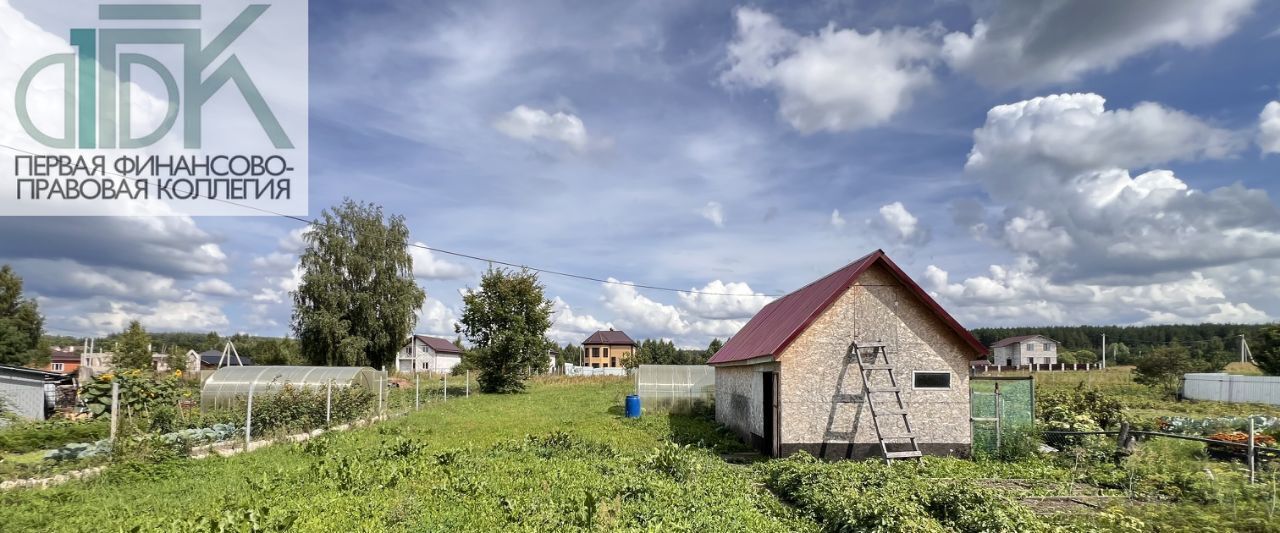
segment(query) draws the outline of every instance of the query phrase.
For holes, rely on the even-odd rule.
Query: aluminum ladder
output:
[[[872,421],[884,460],[889,464],[895,459],[921,459],[922,454],[905,405],[901,396],[901,388],[898,383],[884,343],[874,343],[860,344],[855,340],[849,347],[847,357],[855,360],[858,364],[865,401],[870,410]],[[881,418],[900,417],[905,432],[887,432],[881,423]],[[889,387],[871,384],[871,377],[877,371],[888,372]],[[878,407],[875,398],[878,395],[882,397],[892,394],[894,407]],[[909,449],[890,451],[889,444],[909,444]],[[871,359],[868,363],[864,358],[864,354],[870,355]]]

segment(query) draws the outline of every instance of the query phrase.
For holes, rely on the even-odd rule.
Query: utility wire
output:
[[[647,284],[638,284],[542,268],[435,247],[411,242],[408,246],[438,253],[487,263],[491,266],[495,264],[551,275],[606,284],[622,285],[641,289],[697,295],[747,298],[760,296],[777,297],[782,295],[757,293],[750,294],[715,293],[693,290],[673,288]],[[264,208],[236,202],[229,200],[203,196],[203,198],[299,222],[312,226],[328,227],[317,220],[308,220],[302,217],[280,213]],[[33,156],[41,155],[16,147],[0,144],[0,148],[5,148],[21,153]],[[135,179],[116,173],[103,171],[105,174],[126,179]],[[202,197],[194,189],[194,184],[189,196]],[[160,182],[156,182],[157,187],[163,190],[169,190]],[[148,178],[142,177],[144,181]]]

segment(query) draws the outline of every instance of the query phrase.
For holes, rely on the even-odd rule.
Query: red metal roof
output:
[[[769,356],[776,359],[779,354],[868,270],[877,263],[881,264],[965,342],[975,351],[975,356],[984,356],[988,350],[879,249],[830,274],[770,303],[762,309],[707,362],[712,365],[744,361]]]
[[[637,344],[624,332],[611,329],[607,331],[597,331],[587,338],[583,343],[585,345],[591,344],[606,345],[630,345],[634,346]]]
[[[462,349],[445,339],[435,337],[420,335],[415,335],[416,338],[424,343],[434,350],[439,353],[445,353],[462,354]]]

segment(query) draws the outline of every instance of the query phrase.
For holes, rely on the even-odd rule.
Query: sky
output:
[[[876,249],[883,249],[965,326],[1273,321],[1280,313],[1280,190],[1280,4],[1248,0],[1021,0],[892,2],[418,2],[312,0],[310,7],[310,214],[352,197],[405,217],[415,243],[514,263],[624,282],[700,291],[686,294],[542,275],[556,312],[551,338],[575,344],[597,329],[615,327],[637,338],[664,338],[692,348],[733,334],[764,304]],[[13,265],[41,306],[49,333],[103,336],[139,318],[148,329],[287,335],[305,225],[278,217],[0,218],[0,262]],[[415,331],[452,337],[463,291],[475,287],[488,264],[414,248],[414,274],[428,295]],[[31,37],[12,6],[0,0],[0,48]]]

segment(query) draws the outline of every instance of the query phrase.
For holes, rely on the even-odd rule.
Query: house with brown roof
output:
[[[597,331],[582,342],[584,353],[582,365],[586,367],[597,368],[617,368],[624,367],[626,360],[633,355],[639,345],[624,332],[615,330],[611,328],[607,331]]]
[[[463,350],[447,339],[422,335],[413,335],[402,350],[397,354],[397,371],[404,373],[426,372],[441,373],[450,373],[454,367],[461,363]]]
[[[45,365],[44,370],[63,374],[69,374],[76,373],[81,365],[81,354],[72,347],[66,348],[56,348],[51,350],[50,364]]]
[[[715,368],[715,419],[770,456],[784,456],[803,450],[823,458],[859,458],[882,454],[882,435],[886,437],[884,451],[899,451],[904,443],[926,454],[968,455],[971,444],[969,390],[969,362],[985,357],[987,349],[879,249],[765,306],[707,362]],[[882,346],[889,360],[865,371],[849,353],[855,340],[861,346]]]
[[[1057,348],[1058,342],[1042,335],[1025,335],[1006,338],[998,341],[991,346],[991,362],[996,365],[1007,366],[1013,366],[1047,364],[1058,364]]]

